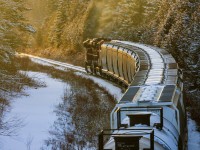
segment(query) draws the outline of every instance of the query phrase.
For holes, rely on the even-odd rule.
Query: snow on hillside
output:
[[[107,90],[110,94],[114,96],[114,97],[117,101],[118,102],[121,98],[123,94],[121,89],[115,85],[114,85],[108,81],[105,80],[94,76],[83,74],[85,73],[76,72],[76,75],[79,75],[81,77],[88,78],[92,80],[101,87],[102,87]]]
[[[188,114],[188,150],[199,150],[200,148],[200,133],[197,129],[197,125],[195,121],[190,118],[190,114]]]
[[[16,150],[14,149],[22,150],[26,150],[30,147],[35,150],[39,150],[42,145],[44,144],[44,140],[49,136],[48,131],[50,127],[56,119],[56,115],[53,112],[56,105],[61,102],[61,98],[63,91],[67,85],[59,80],[53,79],[47,76],[46,74],[40,73],[29,72],[28,75],[31,76],[36,76],[40,79],[46,83],[47,87],[43,88],[35,89],[31,88],[26,90],[26,92],[29,96],[25,97],[25,96],[14,99],[11,105],[12,109],[8,115],[7,113],[7,118],[13,118],[19,117],[23,122],[23,126],[17,131],[19,136],[11,137],[0,136],[0,150]]]

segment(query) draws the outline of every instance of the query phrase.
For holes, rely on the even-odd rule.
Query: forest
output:
[[[22,52],[64,61],[77,65],[83,66],[84,62],[84,54],[83,41],[88,38],[101,37],[121,40],[125,40],[144,43],[164,48],[170,52],[177,60],[184,73],[184,85],[185,98],[194,119],[200,123],[200,115],[199,111],[200,105],[200,18],[200,0],[41,0],[0,0],[0,78],[0,134],[5,134],[1,132],[5,125],[3,121],[4,115],[4,111],[9,103],[9,99],[18,94],[27,82],[31,83],[24,75],[20,73],[15,57],[15,52]]]

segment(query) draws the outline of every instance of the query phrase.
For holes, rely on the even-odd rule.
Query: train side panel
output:
[[[104,72],[108,70],[107,65],[106,54],[107,56],[107,46],[108,45],[104,44],[101,46],[100,59],[102,71],[104,71]]]
[[[131,52],[129,51],[127,56],[128,64],[127,62],[127,67],[128,75],[129,83],[133,80],[132,75],[132,69],[134,66],[133,67],[131,62],[133,61],[131,56]]]
[[[115,77],[118,77],[119,76],[118,67],[118,48],[119,47],[115,46],[113,48],[113,52],[112,59],[113,57],[112,61],[113,69]]]
[[[123,80],[124,80],[123,69],[123,48],[119,47],[121,48],[118,48],[118,65],[119,77]]]
[[[113,46],[109,44],[107,47],[107,62],[108,70],[110,74],[113,74],[113,67],[112,63],[113,51],[112,46],[113,48]]]
[[[126,49],[124,49],[123,54],[123,71],[124,79],[127,81],[129,81],[128,76],[128,72],[127,68],[128,58],[127,60],[128,56],[127,57],[128,53],[127,55],[128,50]]]

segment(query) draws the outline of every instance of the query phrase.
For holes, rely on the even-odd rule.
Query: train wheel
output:
[[[94,74],[94,64],[92,62],[91,69],[91,73]]]
[[[99,76],[103,76],[103,74],[101,68],[102,67],[97,67],[97,75]]]
[[[87,73],[89,73],[88,69],[88,65],[86,61],[85,64],[85,69]]]
[[[94,67],[94,75],[97,75],[96,67]]]
[[[100,68],[99,66],[99,73],[101,77],[103,75],[102,70],[101,66]]]
[[[92,73],[95,75],[97,75],[97,69],[96,68],[97,66],[95,62],[92,62]]]

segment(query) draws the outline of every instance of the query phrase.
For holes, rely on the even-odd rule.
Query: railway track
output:
[[[42,64],[42,62],[47,63],[53,65],[59,66],[69,69],[84,73],[86,73],[85,69],[83,67],[77,66],[70,64],[57,61],[49,59],[36,56],[28,54],[20,53],[21,54],[17,54],[17,56],[23,56],[21,57],[25,56],[31,58],[32,61],[41,61]]]
[[[36,56],[28,54],[20,53],[21,54],[16,54],[16,56],[23,57],[28,57],[34,62],[41,64],[53,66],[57,69],[62,69],[60,70],[67,69],[68,69],[76,71],[76,75],[77,75],[83,78],[87,78],[91,80],[95,83],[107,90],[117,101],[118,102],[121,98],[123,94],[121,88],[117,85],[112,82],[108,81],[108,80],[106,81],[99,76],[94,76],[91,74],[87,74],[84,67],[77,66],[70,64],[57,61],[49,59]],[[61,67],[62,67],[64,68],[60,68]]]

